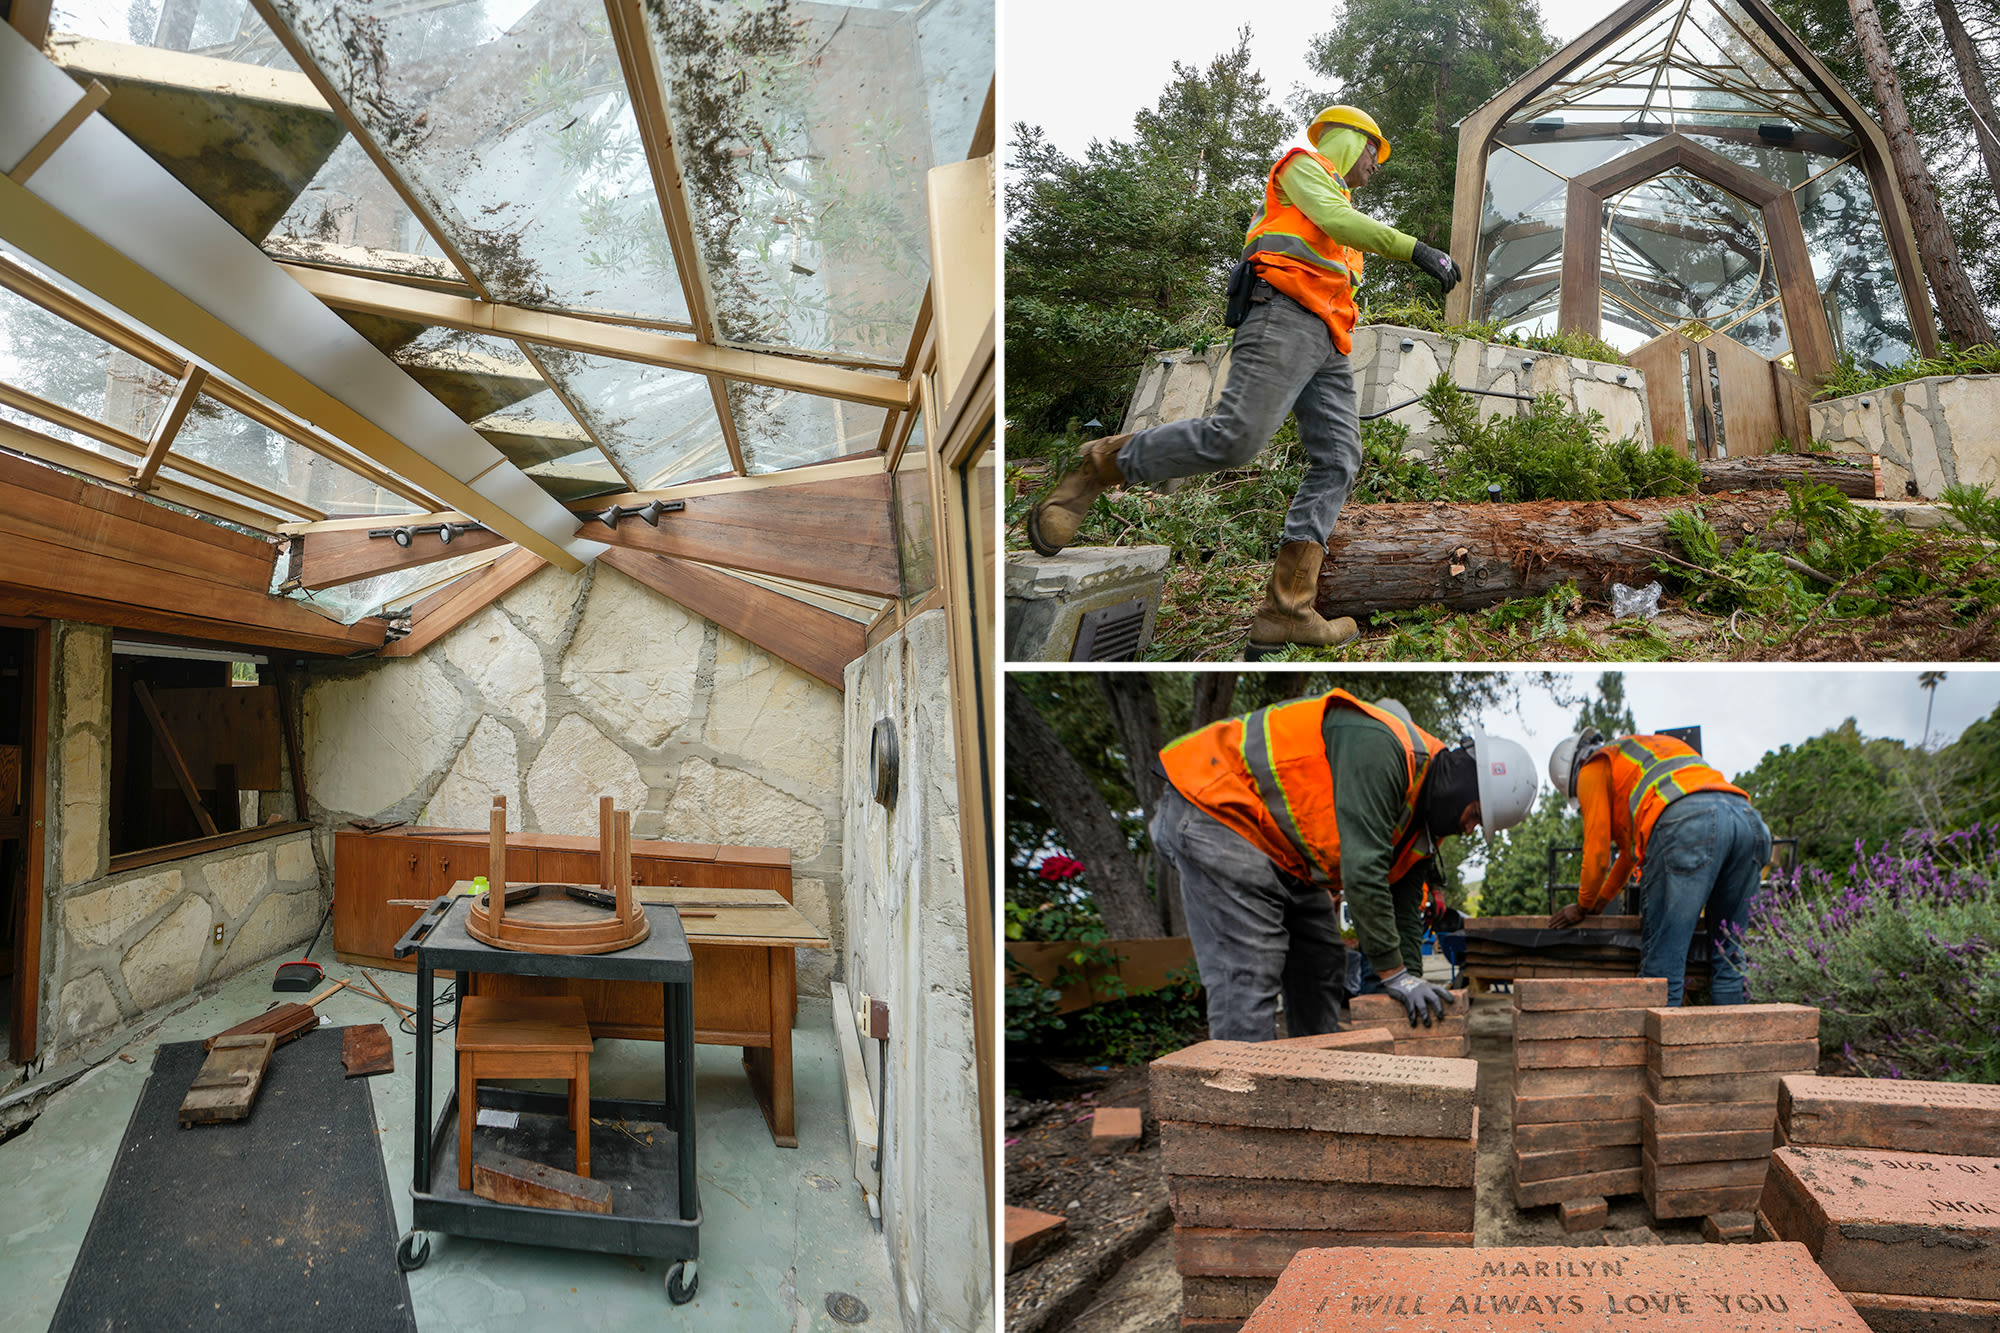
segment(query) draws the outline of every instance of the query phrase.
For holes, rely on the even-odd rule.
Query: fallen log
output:
[[[1783,493],[1767,491],[1662,499],[1593,502],[1541,501],[1518,504],[1393,503],[1349,506],[1342,514],[1321,569],[1316,606],[1327,618],[1440,604],[1458,610],[1480,609],[1509,599],[1536,596],[1573,579],[1586,594],[1605,598],[1613,581],[1639,586],[1652,580],[1659,553],[1682,559],[1686,553],[1667,535],[1667,515],[1695,507],[1704,512],[1726,551],[1750,538],[1777,547],[1778,535],[1763,539],[1789,501]]]
[[[1790,483],[1808,479],[1834,488],[1851,499],[1881,499],[1881,479],[1877,455],[1857,453],[1800,454],[1788,453],[1701,461],[1700,491],[1707,494],[1744,490],[1779,489]]]

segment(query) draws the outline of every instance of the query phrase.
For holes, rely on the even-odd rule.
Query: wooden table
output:
[[[776,890],[666,886],[634,886],[640,903],[675,907],[695,957],[695,1041],[742,1046],[744,1067],[777,1146],[796,1147],[791,1031],[797,1003],[793,949],[829,949],[831,941]],[[471,994],[505,996],[570,993],[583,999],[593,1036],[664,1041],[664,1015],[659,988],[618,981],[474,973]],[[471,885],[460,881],[452,890],[462,895]]]

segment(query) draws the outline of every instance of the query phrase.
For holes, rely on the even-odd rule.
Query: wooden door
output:
[[[1780,376],[1789,373],[1724,334],[1710,334],[1698,341],[1675,331],[1655,338],[1626,356],[1628,361],[1645,373],[1650,417],[1655,444],[1667,444],[1700,460],[1768,454],[1777,440],[1788,439],[1801,448],[1804,444],[1804,414],[1789,410],[1797,391],[1788,383],[1784,385],[1786,401],[1781,402]]]

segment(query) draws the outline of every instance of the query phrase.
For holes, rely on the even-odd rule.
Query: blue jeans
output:
[[[1254,1042],[1274,1040],[1278,997],[1283,994],[1289,1036],[1313,1035],[1340,1030],[1338,1005],[1345,988],[1345,952],[1329,892],[1281,874],[1270,859],[1239,834],[1187,801],[1175,788],[1166,789],[1151,824],[1153,847],[1179,869],[1184,910],[1203,986],[1207,989],[1209,1034],[1212,1039]]]
[[[1170,423],[1137,433],[1118,455],[1118,468],[1127,481],[1157,481],[1245,466],[1264,449],[1290,412],[1295,413],[1309,466],[1285,517],[1282,541],[1325,543],[1359,475],[1362,459],[1356,391],[1347,356],[1336,349],[1325,321],[1260,280],[1248,316],[1235,333],[1227,382],[1213,416]]]
[[[1745,1002],[1738,939],[1772,850],[1772,835],[1748,800],[1731,792],[1695,792],[1671,802],[1657,819],[1649,839],[1640,884],[1642,920],[1641,976],[1667,979],[1669,1006],[1682,1004],[1687,953],[1705,909],[1712,971],[1711,1001],[1718,1005]]]

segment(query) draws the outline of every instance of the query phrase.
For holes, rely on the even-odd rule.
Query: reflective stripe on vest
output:
[[[1636,829],[1641,804],[1648,792],[1657,790],[1663,803],[1669,804],[1680,797],[1691,793],[1675,776],[1682,770],[1693,767],[1707,767],[1701,755],[1692,753],[1664,758],[1658,757],[1631,737],[1623,737],[1613,742],[1611,746],[1642,769],[1628,802],[1628,818]]]
[[[1300,831],[1289,798],[1276,771],[1271,752],[1269,717],[1273,708],[1295,706],[1300,702],[1295,700],[1257,710],[1244,718],[1240,752],[1249,778],[1267,813],[1310,871],[1313,881],[1330,884],[1336,877]],[[1406,759],[1412,783],[1419,783],[1430,757],[1426,734],[1416,727],[1406,727],[1395,717],[1342,693],[1342,698],[1389,727],[1408,752]],[[1392,835],[1392,857],[1399,865],[1413,845],[1405,841],[1415,817],[1414,792],[1407,793],[1403,809]],[[1331,705],[1331,695],[1319,701]]]
[[[1320,269],[1353,278],[1348,265],[1317,252],[1303,237],[1275,231],[1251,238],[1244,248],[1241,258],[1248,259],[1260,254],[1281,254],[1311,264]]]

